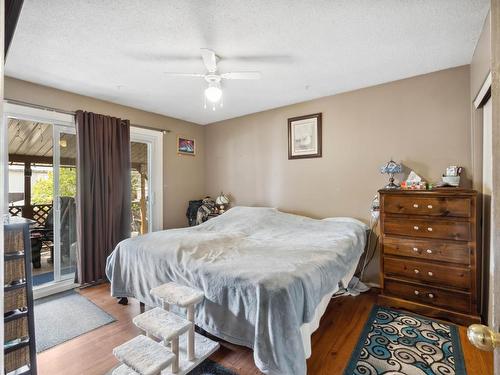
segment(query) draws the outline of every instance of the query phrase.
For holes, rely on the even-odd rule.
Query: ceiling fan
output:
[[[215,110],[215,105],[220,102],[220,106],[222,107],[222,96],[221,81],[225,79],[232,80],[253,80],[261,78],[261,73],[257,71],[249,71],[237,72],[219,73],[217,67],[217,63],[220,58],[216,55],[214,51],[206,48],[201,48],[201,56],[207,71],[205,74],[195,73],[178,73],[166,72],[166,74],[173,76],[195,77],[204,78],[208,85],[204,92],[205,100],[205,109],[206,107],[206,99],[212,104],[212,109]]]

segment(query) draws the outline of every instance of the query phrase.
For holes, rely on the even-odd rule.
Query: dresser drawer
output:
[[[471,223],[464,221],[422,219],[404,219],[385,217],[383,230],[385,234],[389,234],[407,236],[411,236],[429,238],[435,238],[452,240],[469,241],[471,238]]]
[[[466,313],[470,312],[471,306],[471,295],[467,293],[454,292],[434,287],[430,287],[412,283],[403,282],[399,280],[385,279],[384,284],[384,294],[390,295],[404,299],[414,301],[421,303],[440,307],[451,310],[454,310]]]
[[[406,196],[396,195],[384,196],[384,210],[386,213],[399,214],[420,215],[446,217],[463,217],[467,218],[472,216],[472,210],[471,199],[463,198],[441,197],[430,197],[414,196],[410,195]]]
[[[419,261],[415,261],[403,258],[398,258],[384,257],[384,273],[388,276],[394,276],[437,285],[466,290],[470,289],[471,279],[470,270],[466,268],[443,265]]]
[[[442,261],[470,265],[470,252],[468,243],[458,242],[448,242],[424,239],[411,239],[391,237],[385,237],[383,240],[383,251],[385,255],[392,255],[408,257],[412,257],[429,260]]]

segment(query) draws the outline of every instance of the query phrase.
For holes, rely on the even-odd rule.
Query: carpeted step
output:
[[[159,373],[173,362],[176,356],[165,347],[151,339],[143,335],[140,335],[113,349],[113,353],[117,359],[141,375],[155,375]]]
[[[178,337],[189,330],[192,325],[192,323],[185,319],[173,313],[157,307],[133,318],[133,323],[139,328],[145,331],[150,335],[163,340],[169,341],[173,338]]]
[[[121,365],[112,371],[111,375],[141,375],[126,365],[124,364],[123,364]]]
[[[184,307],[192,306],[202,301],[204,297],[204,293],[203,292],[193,288],[178,284],[174,282],[170,282],[154,288],[149,292],[153,295],[157,297],[169,304]]]

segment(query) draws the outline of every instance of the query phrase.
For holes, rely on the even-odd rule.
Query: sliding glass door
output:
[[[162,206],[162,186],[163,182],[162,171],[163,166],[162,143],[162,133],[158,131],[153,131],[136,127],[131,127],[131,208],[132,214],[131,233],[132,237],[163,229],[162,224],[163,207]]]
[[[4,202],[12,216],[22,216],[34,221],[31,231],[33,281],[35,297],[40,297],[74,287],[74,275],[76,267],[77,240],[76,229],[77,160],[77,145],[73,115],[6,103],[5,106],[4,119],[7,126],[5,141],[2,148],[5,160],[9,160],[9,167],[5,171],[5,191]],[[131,127],[131,194],[132,214],[131,223],[132,235],[139,235],[163,229],[163,132]]]
[[[42,296],[73,287],[76,262],[76,137],[73,116],[20,106],[6,104],[5,116],[8,132],[6,149],[9,166],[6,172],[8,191],[7,199],[9,215],[25,217],[34,221],[30,231],[33,278],[35,296]]]

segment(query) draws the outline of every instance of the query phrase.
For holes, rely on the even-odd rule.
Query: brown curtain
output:
[[[107,257],[121,240],[130,237],[131,213],[130,172],[130,121],[79,110],[76,114],[76,122],[78,145],[78,200],[77,205],[79,222],[78,227],[78,251],[77,282],[84,284],[95,282],[105,279],[105,266]]]

